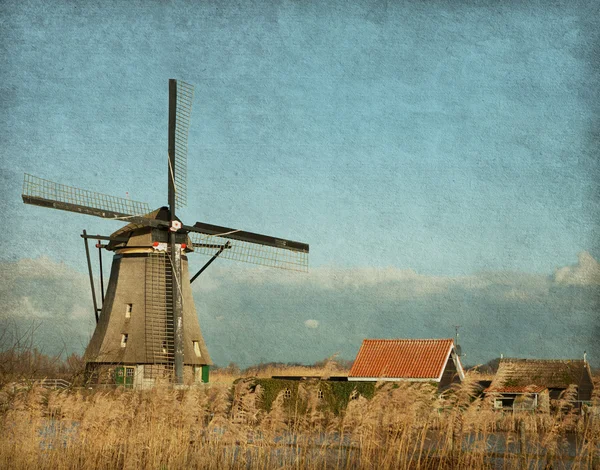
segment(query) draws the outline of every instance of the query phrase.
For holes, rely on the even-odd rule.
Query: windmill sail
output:
[[[185,207],[187,200],[187,163],[188,141],[194,86],[172,79],[169,83],[168,150],[168,205],[152,212],[146,203],[106,195],[57,183],[30,175],[25,175],[22,198],[25,203],[123,221],[128,223],[109,237],[97,235],[99,239],[109,240],[109,244],[96,246],[114,253],[109,283],[94,333],[85,353],[86,373],[89,379],[98,383],[115,383],[143,388],[150,387],[164,379],[180,384],[208,382],[211,360],[200,327],[190,283],[218,256],[265,266],[297,271],[308,271],[309,246],[304,243],[199,222],[192,226],[185,225],[175,214],[177,208]],[[197,252],[214,256],[190,281],[187,255],[192,247]],[[90,260],[88,255],[89,284],[94,285]],[[85,240],[93,237],[83,233]]]
[[[195,252],[213,256],[217,249],[229,242],[229,246],[220,253],[221,258],[246,262],[271,267],[289,270],[308,272],[308,261],[309,245],[294,241],[208,224],[198,222],[192,227],[185,227],[194,229],[189,234]]]
[[[187,166],[188,136],[190,124],[194,89],[193,85],[177,80],[170,80],[169,109],[169,198],[170,206],[173,201],[176,208],[181,208],[186,206],[187,202]]]
[[[25,203],[96,216],[104,218],[125,219],[133,217],[142,217],[150,211],[148,204],[123,198],[103,194],[57,183],[25,173],[22,197]]]

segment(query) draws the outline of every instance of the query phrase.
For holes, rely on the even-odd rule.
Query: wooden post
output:
[[[462,441],[462,425],[460,420],[460,416],[456,416],[456,420],[453,424],[451,434],[451,455],[452,469],[460,469],[459,460],[461,451]]]
[[[91,264],[88,244],[87,233],[84,229],[82,237],[84,240],[88,269],[89,276],[92,294],[94,311],[95,319],[97,324],[99,320],[98,312],[97,303],[94,284]]]
[[[450,439],[450,457],[449,455],[450,461],[450,468],[453,470],[455,469],[454,457],[455,449],[455,444],[454,427],[451,428],[449,437]]]
[[[555,458],[554,452],[554,448],[552,444],[551,443],[549,447],[547,450],[546,459],[546,463],[544,469],[545,470],[553,470],[554,466],[554,456]]]
[[[592,470],[600,470],[600,457],[597,452],[594,452],[593,456],[592,457]]]
[[[600,454],[593,446],[591,450],[592,454],[591,462],[592,470],[600,470]],[[588,415],[588,421],[589,429],[594,429],[595,422],[598,418],[592,414],[592,410],[587,410],[586,415]]]
[[[525,424],[523,419],[520,419],[518,423],[519,448],[519,452],[520,470],[527,470],[527,446],[525,430]]]
[[[184,383],[184,348],[183,311],[182,298],[181,275],[182,271],[181,266],[181,254],[180,245],[176,245],[176,237],[174,232],[170,232],[170,245],[172,269],[172,285],[174,336],[174,367],[176,384],[181,385]]]

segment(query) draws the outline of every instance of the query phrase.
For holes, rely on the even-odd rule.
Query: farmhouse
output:
[[[365,339],[363,342],[348,376],[348,381],[390,381],[431,382],[438,383],[438,389],[444,389],[452,383],[464,380],[464,372],[458,355],[456,351],[453,339]]]
[[[491,384],[484,392],[494,397],[494,408],[499,409],[534,409],[549,399],[557,399],[572,385],[576,387],[576,401],[580,403],[591,400],[593,385],[591,371],[588,363],[584,360],[552,360],[507,358],[500,361],[498,370]]]

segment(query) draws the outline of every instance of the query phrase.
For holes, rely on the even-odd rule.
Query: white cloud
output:
[[[0,297],[4,303],[0,315],[0,330],[8,330],[9,337],[16,338],[28,332],[34,331],[35,342],[44,352],[52,354],[62,351],[65,345],[69,351],[81,352],[94,326],[88,279],[86,275],[78,272],[64,263],[58,263],[47,257],[31,259],[21,259],[15,262],[0,262]]]
[[[431,276],[396,268],[342,268],[326,267],[312,268],[308,274],[289,272],[227,262],[213,266],[193,285],[202,328],[217,363],[233,361],[257,361],[262,357],[275,360],[314,360],[305,350],[305,335],[299,335],[290,318],[299,318],[307,329],[320,331],[331,340],[317,344],[310,354],[326,357],[335,341],[339,340],[339,349],[350,359],[363,338],[371,336],[441,337],[453,333],[453,325],[460,324],[470,331],[472,342],[481,337],[490,349],[504,347],[507,337],[497,340],[484,336],[500,327],[509,331],[515,345],[522,345],[520,338],[533,328],[539,329],[539,323],[528,324],[529,319],[539,316],[562,319],[571,306],[581,314],[577,336],[583,339],[572,347],[590,350],[585,332],[594,332],[595,316],[591,316],[597,294],[587,287],[600,285],[600,269],[596,260],[588,253],[581,253],[577,265],[558,269],[554,276],[516,272],[484,272],[466,276]],[[0,329],[15,324],[23,331],[33,320],[43,324],[37,332],[47,345],[56,343],[60,349],[66,337],[82,351],[94,327],[87,276],[64,264],[45,258],[0,263],[0,295],[4,306],[0,313]],[[548,336],[562,332],[561,321],[547,321]],[[484,360],[488,353],[472,345],[474,361],[478,350]],[[574,285],[572,289],[556,289],[557,283]],[[554,347],[555,341],[548,339],[548,347]]]
[[[20,282],[27,279],[35,279],[56,278],[74,280],[85,279],[85,276],[77,272],[62,262],[58,263],[46,256],[42,256],[34,259],[24,258],[14,262],[6,262],[0,263],[0,277],[6,282],[12,280],[17,280]]]
[[[502,286],[507,289],[514,288],[530,290],[541,296],[548,292],[549,281],[547,276],[508,272],[487,272],[466,276],[436,276],[420,274],[410,269],[362,267],[354,268],[321,267],[313,268],[307,273],[301,273],[232,263],[223,265],[215,266],[205,273],[202,282],[193,284],[194,292],[215,292],[233,285],[252,286],[260,292],[266,289],[276,288],[289,289],[302,289],[309,294],[313,292],[332,293],[338,292],[355,293],[369,291],[376,292],[378,298],[401,300],[423,299],[437,295],[445,295],[457,289],[480,293],[488,292],[491,288]]]
[[[504,296],[506,299],[520,301],[528,301],[536,297],[531,293],[522,289],[513,288],[504,293]]]
[[[590,253],[583,251],[578,254],[578,262],[576,265],[572,266],[563,267],[556,270],[554,276],[554,281],[560,284],[573,285],[600,285],[600,263],[594,259]]]

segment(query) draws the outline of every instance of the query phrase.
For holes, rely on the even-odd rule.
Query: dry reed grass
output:
[[[210,382],[214,384],[227,384],[232,385],[235,380],[241,377],[244,378],[248,377],[267,378],[274,376],[317,376],[325,378],[332,375],[341,376],[347,376],[348,370],[336,367],[334,362],[333,365],[326,365],[322,367],[308,366],[284,366],[269,365],[262,367],[254,367],[238,372],[232,372],[230,368],[217,369],[211,372]]]
[[[350,402],[345,413],[338,416],[321,407],[316,397],[318,382],[301,383],[297,395],[307,404],[305,413],[298,406],[290,413],[283,394],[279,394],[268,413],[260,407],[260,389],[252,393],[249,380],[241,380],[232,387],[227,382],[186,390],[159,388],[149,391],[122,390],[98,391],[85,390],[51,391],[38,388],[15,390],[5,386],[0,392],[0,468],[23,469],[124,469],[235,468],[356,469],[543,468],[547,463],[556,468],[565,468],[567,436],[575,436],[580,446],[578,455],[569,457],[568,463],[572,469],[597,468],[600,437],[600,417],[582,419],[569,406],[573,398],[567,394],[559,405],[563,412],[506,414],[493,411],[487,402],[477,397],[475,381],[471,379],[440,396],[431,385],[382,384],[371,401],[361,397]],[[499,436],[506,441],[504,446],[493,447]],[[521,447],[527,447],[524,453],[515,452]]]

